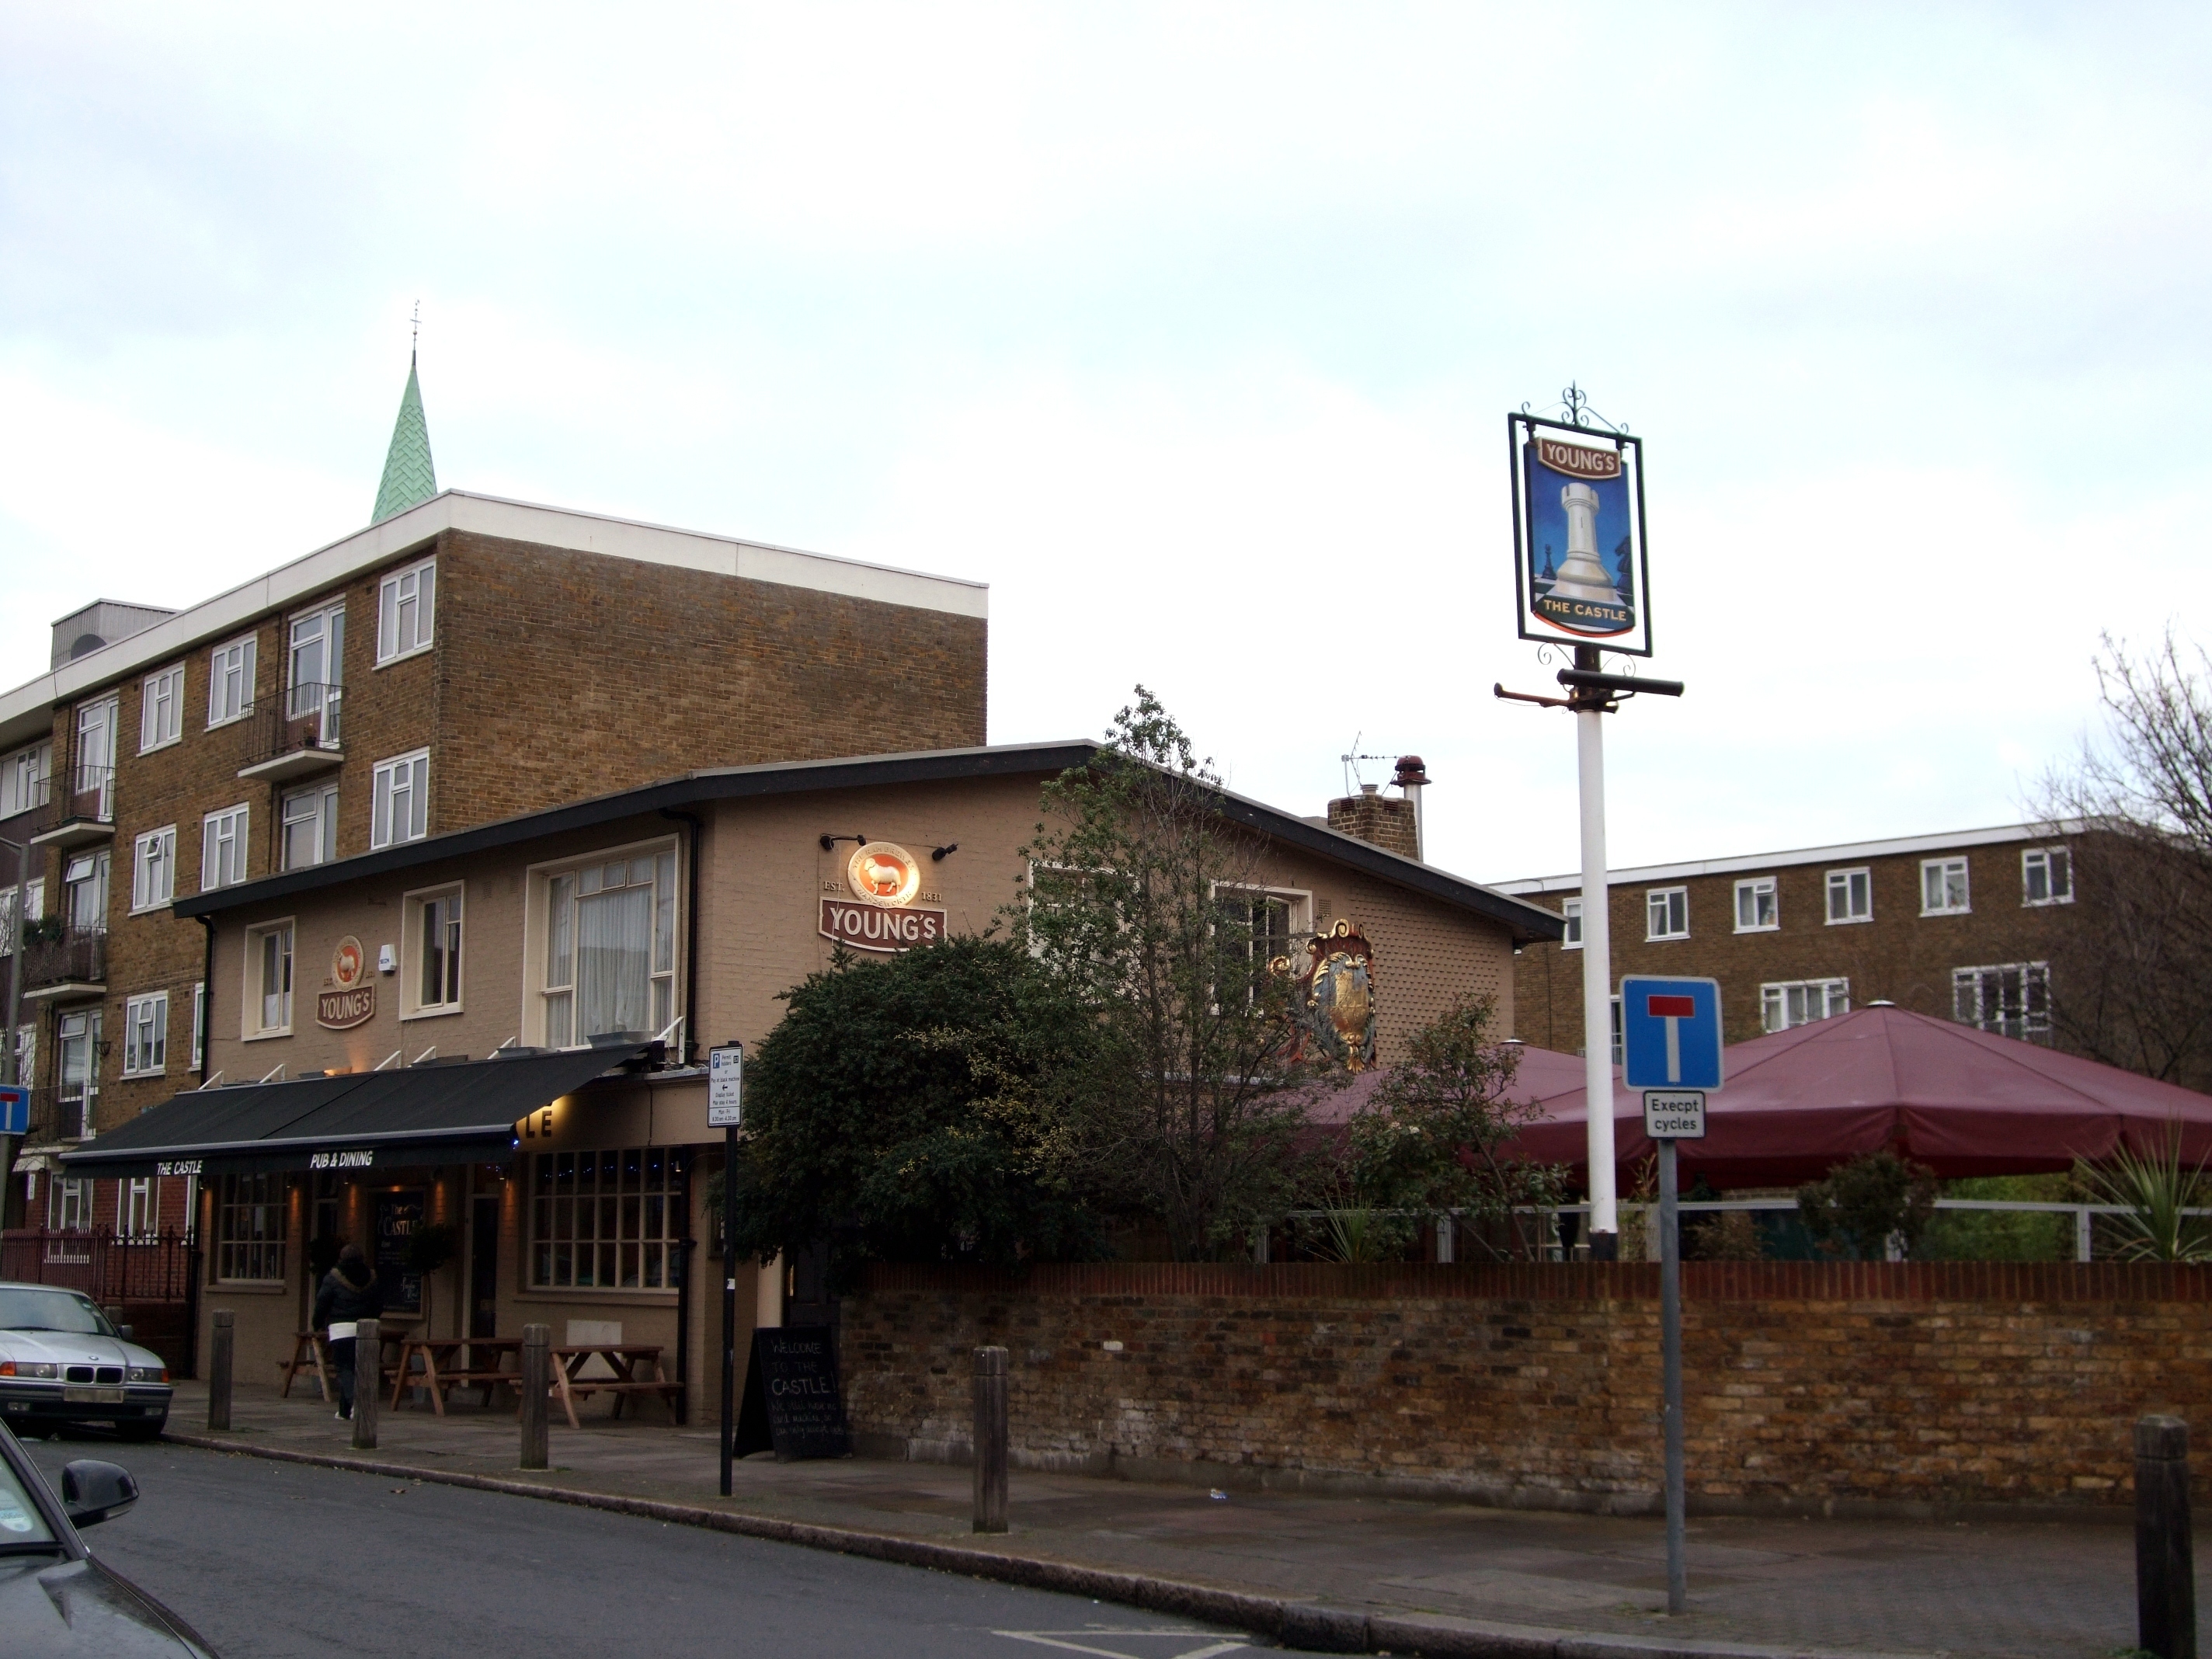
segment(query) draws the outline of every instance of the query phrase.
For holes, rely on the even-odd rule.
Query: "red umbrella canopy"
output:
[[[2212,1159],[2212,1097],[2027,1042],[1891,1006],[1876,1006],[1730,1046],[1725,1052],[1725,1088],[1709,1097],[1707,1139],[1677,1143],[1685,1184],[1702,1172],[1715,1188],[1792,1184],[1817,1179],[1849,1158],[1891,1148],[1947,1177],[2055,1171],[2109,1156],[2118,1145],[2162,1153],[2176,1127],[2189,1164]],[[1546,1115],[1507,1148],[1513,1157],[1578,1166],[1587,1162],[1582,1060],[1525,1047],[1515,1096],[1538,1104]],[[1614,1098],[1616,1154],[1622,1165],[1638,1164],[1655,1150],[1643,1134],[1640,1101],[1617,1085]]]

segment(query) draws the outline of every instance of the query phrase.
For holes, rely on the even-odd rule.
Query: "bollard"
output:
[[[232,1422],[232,1390],[234,1338],[234,1313],[229,1310],[213,1312],[208,1407],[208,1428],[211,1432],[229,1431]]]
[[[979,1533],[1002,1533],[1007,1531],[1008,1414],[1008,1351],[1000,1346],[975,1349],[974,1381],[973,1531]]]
[[[355,1347],[355,1377],[352,1446],[357,1449],[374,1449],[377,1446],[377,1413],[381,1381],[380,1322],[373,1317],[357,1321]]]
[[[520,1468],[543,1470],[549,1467],[548,1397],[550,1387],[550,1326],[544,1323],[526,1324],[520,1356]]]
[[[2135,1425],[2138,1648],[2161,1659],[2197,1659],[2197,1636],[2188,1461],[2188,1430],[2185,1421],[2170,1416],[2146,1415]]]

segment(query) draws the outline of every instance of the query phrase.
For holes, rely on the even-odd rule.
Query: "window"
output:
[[[276,1173],[222,1176],[216,1193],[216,1278],[227,1281],[281,1282],[284,1278],[284,1176]]]
[[[1954,970],[1954,1019],[1984,1030],[2027,1041],[2047,1042],[2051,1039],[2047,963],[2027,963],[1963,968]]]
[[[1625,1064],[1625,1054],[1621,998],[1616,994],[1609,999],[1610,1026],[1610,1063],[1618,1066]]]
[[[540,1153],[532,1159],[531,1282],[533,1288],[595,1287],[653,1290],[672,1287],[682,1224],[678,1159],[670,1149],[655,1147],[616,1151]]]
[[[1776,878],[1767,877],[1738,881],[1735,885],[1735,932],[1772,931],[1778,928],[1778,905]]]
[[[1826,873],[1827,921],[1830,925],[1872,921],[1870,868],[1832,870]]]
[[[1971,911],[1967,860],[1964,858],[1923,860],[1921,866],[1923,915],[1962,914]]]
[[[16,1064],[15,1079],[27,1085],[36,1074],[37,1027],[34,1024],[26,1024],[17,1027],[15,1059]]]
[[[105,849],[92,853],[80,853],[66,858],[64,872],[66,924],[71,932],[82,933],[100,933],[106,929],[111,854]]]
[[[201,981],[194,985],[191,1041],[191,1068],[197,1073],[204,1068],[204,1034],[206,982]]]
[[[246,937],[246,1036],[288,1035],[292,1016],[294,933],[291,922],[287,921],[250,931]]]
[[[380,583],[377,658],[379,665],[428,647],[433,639],[435,574],[434,560],[388,575]]]
[[[123,1182],[121,1232],[125,1237],[151,1237],[158,1234],[158,1180],[150,1177],[131,1178]]]
[[[240,718],[252,711],[257,640],[251,636],[211,650],[209,726],[212,727]]]
[[[2073,901],[2069,850],[2063,847],[2029,849],[2022,854],[2024,905],[2035,906],[2069,903]]]
[[[380,763],[374,769],[371,838],[371,848],[380,848],[422,838],[427,832],[427,796],[428,750]]]
[[[1676,888],[1647,890],[1647,939],[1653,940],[1688,938],[1686,888]]]
[[[165,1071],[168,1010],[168,994],[165,991],[130,998],[126,1004],[124,1074],[127,1076],[156,1075]]]
[[[0,957],[12,953],[16,935],[15,915],[16,888],[10,886],[0,889]],[[24,919],[26,922],[38,920],[44,915],[44,879],[31,880],[24,888]]]
[[[1849,983],[1845,978],[1765,984],[1761,988],[1763,1030],[1773,1032],[1814,1022],[1849,1012]]]
[[[1298,939],[1307,933],[1308,896],[1303,893],[1223,886],[1216,888],[1216,901],[1222,911],[1224,948],[1236,950],[1246,962],[1248,998],[1256,996],[1274,961],[1290,958]],[[1234,969],[1224,963],[1224,974],[1234,978]]]
[[[168,904],[173,897],[177,828],[173,825],[137,836],[135,845],[133,870],[132,910],[137,911]]]
[[[337,785],[327,785],[301,791],[285,797],[282,805],[282,838],[283,867],[288,871],[314,866],[335,860],[338,798]]]
[[[58,1231],[80,1231],[88,1230],[92,1224],[92,1180],[88,1177],[56,1176],[50,1185],[47,1221],[48,1229]]]
[[[320,713],[341,683],[345,610],[342,602],[292,619],[289,629],[288,659],[288,719],[297,720]]]
[[[143,684],[140,753],[143,753],[180,740],[181,732],[181,710],[185,668],[181,663],[146,678]]]
[[[110,697],[77,709],[77,756],[71,787],[77,795],[97,795],[97,805],[91,809],[99,821],[106,822],[112,818],[114,767],[118,750],[118,699]]]
[[[413,957],[405,966],[405,1014],[458,1012],[461,1006],[463,891],[457,886],[436,892],[407,896],[404,939]]]
[[[82,1139],[90,1135],[98,1092],[98,1060],[101,1031],[101,1011],[94,1007],[64,1014],[58,1022],[57,1133],[63,1139]]]
[[[47,803],[49,792],[52,747],[51,742],[39,744],[9,757],[0,766],[0,817],[11,817]]]
[[[664,1031],[673,1018],[676,916],[676,855],[672,849],[636,853],[544,875],[547,948],[542,1000],[545,1043],[554,1047],[580,1046],[596,1035],[629,1030]]]
[[[1561,908],[1565,924],[1561,945],[1563,949],[1579,949],[1583,947],[1583,905],[1580,898],[1563,901]]]
[[[249,807],[241,805],[206,816],[203,827],[202,891],[205,891],[243,882],[246,878],[249,823]]]

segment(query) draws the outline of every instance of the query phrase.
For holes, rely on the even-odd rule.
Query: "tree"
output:
[[[1460,1001],[1412,1035],[1405,1055],[1349,1121],[1334,1183],[1341,1200],[1330,1209],[1394,1212],[1401,1243],[1424,1215],[1453,1209],[1476,1224],[1470,1232],[1493,1256],[1535,1258],[1539,1241],[1513,1220],[1516,1206],[1555,1206],[1565,1194],[1565,1171],[1504,1158],[1501,1148],[1541,1115],[1540,1108],[1510,1097],[1519,1055],[1495,1037],[1495,1000],[1486,997]]]
[[[1826,1254],[1864,1261],[1884,1261],[1891,1238],[1900,1239],[1908,1255],[1932,1220],[1937,1188],[1934,1174],[1927,1166],[1901,1159],[1888,1150],[1856,1157],[1832,1169],[1823,1180],[1801,1187],[1798,1195],[1800,1214],[1817,1245]]]
[[[840,950],[829,967],[783,994],[787,1011],[747,1066],[747,1123],[740,1141],[736,1253],[766,1260],[831,1239],[834,1272],[843,1280],[862,1260],[964,1261],[994,1264],[1104,1255],[1103,1224],[1076,1188],[1074,1146],[1065,1091],[1093,1065],[1091,1023],[1031,954],[1003,939],[957,938],[871,963]],[[708,1203],[722,1203],[719,1177],[708,1182]]]
[[[2073,905],[2049,945],[2051,1011],[2054,1036],[2066,1048],[2104,1062],[2200,1089],[2212,1084],[2212,660],[2201,650],[2185,653],[2169,631],[2159,650],[2139,657],[2106,636],[2096,668],[2107,729],[2101,742],[2088,742],[2070,769],[2045,780],[2045,812],[2055,827],[2080,825],[2070,839]]]
[[[1027,891],[1008,914],[1068,999],[1090,1012],[1098,1063],[1081,1100],[1080,1157],[1091,1188],[1122,1215],[1159,1226],[1176,1261],[1242,1255],[1253,1233],[1289,1208],[1313,1146],[1303,1133],[1316,1066],[1297,1058],[1289,1038],[1290,978],[1270,969],[1278,921],[1261,896],[1263,838],[1241,820],[1212,768],[1149,691],[1139,686],[1093,759],[1046,785],[1043,821],[1025,848]]]

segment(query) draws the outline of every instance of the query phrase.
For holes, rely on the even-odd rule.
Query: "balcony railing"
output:
[[[29,1127],[24,1144],[34,1146],[64,1140],[80,1140],[88,1137],[94,1124],[98,1090],[82,1082],[58,1085],[51,1085],[32,1090]]]
[[[342,760],[342,685],[301,682],[250,713],[252,736],[241,775],[282,779],[322,769]]]
[[[115,769],[111,766],[71,763],[35,784],[23,823],[32,838],[46,837],[73,830],[83,830],[83,839],[102,838],[111,834],[115,815]]]
[[[40,919],[29,922],[23,961],[23,988],[27,992],[64,984],[104,985],[106,934],[105,929],[70,927],[59,925],[58,919]]]

